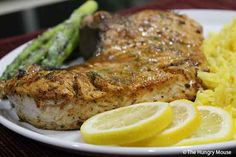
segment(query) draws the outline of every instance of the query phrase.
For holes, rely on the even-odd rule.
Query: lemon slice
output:
[[[171,123],[172,119],[172,109],[168,103],[160,102],[151,102],[147,103],[142,103],[125,107],[120,108],[98,114],[84,122],[81,128],[81,133],[83,138],[85,142],[93,144],[112,145],[116,145],[126,143],[133,142],[147,138],[152,136],[156,134],[164,129]]]
[[[171,124],[165,130],[160,133],[159,133],[153,137],[140,141],[126,145],[127,146],[146,146],[144,147],[151,146],[167,146],[175,144],[185,138],[188,137],[199,127],[200,123],[200,115],[198,111],[193,102],[186,100],[177,100],[170,103],[170,105],[173,110],[173,120]]]
[[[194,145],[212,143],[221,142],[233,139],[233,120],[231,115],[226,111],[220,108],[211,106],[198,106],[201,116],[201,122],[200,126],[190,137],[179,142],[177,145]]]

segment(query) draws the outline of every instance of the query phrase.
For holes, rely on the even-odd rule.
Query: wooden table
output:
[[[0,126],[0,157],[48,157],[53,156],[62,157],[85,156],[93,156],[96,154],[91,154],[80,152],[76,154],[55,148],[45,144],[29,139],[17,134],[1,125]],[[135,10],[140,10],[145,8],[156,9],[188,9],[192,8],[205,9],[225,9],[236,10],[236,0],[156,0],[158,1],[153,0],[151,3],[144,7],[136,8],[121,12],[124,13],[131,12]],[[0,40],[0,58],[7,54],[13,49],[35,37],[43,31],[39,31],[33,33],[20,36],[11,37],[6,39]]]

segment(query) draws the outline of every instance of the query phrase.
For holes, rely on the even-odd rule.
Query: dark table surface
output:
[[[50,27],[68,17],[72,10],[79,6],[83,1],[67,1],[60,3],[46,6],[23,11],[1,16],[0,17],[0,58],[7,54],[13,49],[17,47],[25,42],[30,40],[35,37],[42,32],[43,29]],[[93,156],[97,154],[91,154],[84,152],[79,152],[75,153],[68,150],[62,150],[27,138],[17,134],[0,124],[0,157],[48,157],[53,156],[62,157],[85,156]],[[102,9],[112,11],[119,11],[133,6],[137,7],[134,10],[146,8],[155,9],[190,9],[194,8],[207,9],[225,9],[236,10],[236,0],[145,0],[132,0],[128,2],[125,0],[118,1],[110,0],[98,0]],[[21,25],[23,18],[24,20],[25,12],[34,13],[37,23],[33,26]],[[236,153],[236,149],[232,149],[232,153]],[[133,11],[133,9],[129,9],[128,12]],[[15,24],[12,24],[12,20],[16,22]],[[126,9],[123,13],[127,13]]]

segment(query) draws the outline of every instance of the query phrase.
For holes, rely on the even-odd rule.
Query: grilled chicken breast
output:
[[[203,40],[202,31],[202,27],[197,23],[186,16],[170,12],[147,10],[131,15],[122,17],[104,12],[98,12],[92,17],[86,18],[84,22],[85,26],[99,31],[99,40],[96,51],[96,56],[89,60],[84,64],[58,70],[44,70],[37,66],[31,66],[25,71],[21,72],[14,78],[5,82],[1,86],[1,91],[2,95],[6,95],[9,99],[16,107],[17,113],[21,120],[28,122],[39,128],[62,130],[79,128],[82,122],[94,115],[108,110],[141,102],[150,101],[170,101],[184,98],[194,100],[196,93],[201,86],[201,82],[197,77],[197,71],[207,69],[205,65],[205,59],[200,49]]]

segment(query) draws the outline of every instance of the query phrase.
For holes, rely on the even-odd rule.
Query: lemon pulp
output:
[[[233,128],[234,130],[232,116],[226,111],[222,109],[217,107],[207,106],[198,106],[201,116],[201,122],[200,126],[190,137],[179,142],[177,145],[194,145],[212,143],[227,141],[232,139],[233,137]]]
[[[81,127],[81,133],[83,138],[85,142],[93,144],[110,145],[116,145],[133,142],[147,138],[152,136],[166,128],[170,124],[172,120],[172,109],[168,103],[158,102],[152,102],[148,103],[143,103],[120,108],[113,110],[101,113],[85,121]]]

